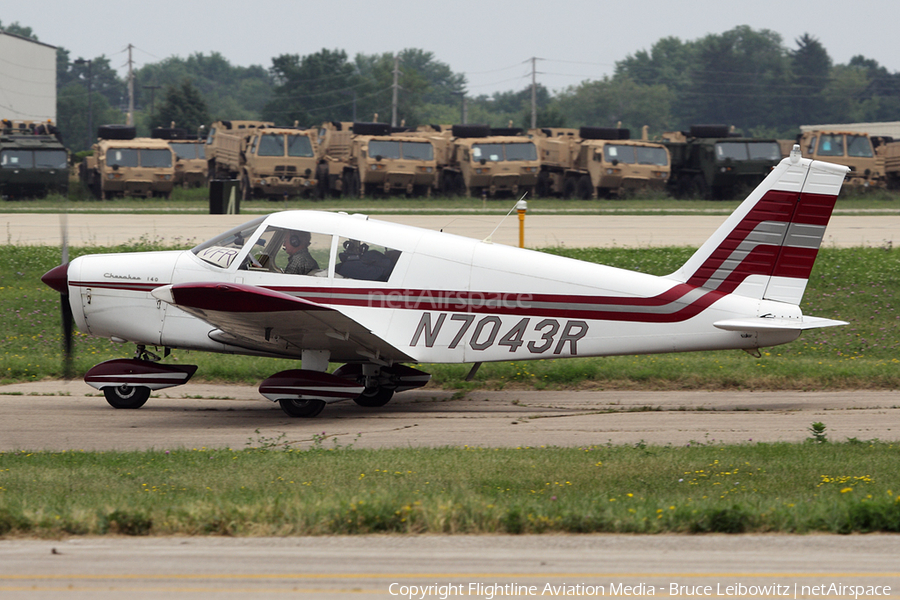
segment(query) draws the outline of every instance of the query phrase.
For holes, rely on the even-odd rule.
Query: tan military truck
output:
[[[345,123],[335,122],[323,124],[320,129],[319,139],[322,152],[316,178],[321,182],[320,196],[342,194],[347,197],[362,198],[378,194],[385,195],[400,193],[410,196],[429,196],[437,183],[437,166],[433,144],[427,137],[411,132],[394,133],[392,127],[386,123]]]
[[[225,120],[212,123],[206,141],[206,153],[208,164],[208,179],[238,179],[241,171],[241,154],[250,135],[257,129],[261,127],[274,126],[274,122],[241,120]]]
[[[117,196],[170,197],[174,186],[175,172],[175,155],[166,140],[135,137],[134,126],[106,125],[98,128],[98,142],[92,146],[93,154],[85,158],[80,167],[80,176],[83,183],[100,199],[107,199]]]
[[[580,129],[562,128],[546,128],[530,130],[529,135],[538,143],[541,165],[536,191],[539,196],[588,199],[616,197],[635,189],[663,189],[670,174],[670,164],[668,152],[664,146],[646,139],[630,140],[630,130],[618,128],[580,127]]]
[[[209,160],[209,172],[220,178],[239,179],[243,201],[258,198],[278,199],[296,196],[310,197],[316,189],[315,169],[317,165],[318,155],[315,130],[292,127],[280,127],[262,122],[223,121],[212,125],[206,149],[215,148]]]
[[[518,196],[525,192],[533,194],[540,168],[540,161],[535,142],[526,136],[516,135],[518,130],[505,129],[499,130],[483,125],[454,125],[450,128],[441,127],[439,134],[446,139],[446,149],[437,149],[438,156],[444,155],[443,161],[439,161],[441,188],[445,194],[493,197],[504,195]]]
[[[893,190],[900,189],[900,141],[890,141],[879,146],[876,150],[876,154],[882,163],[885,181],[887,188]]]
[[[845,186],[860,187],[885,187],[883,160],[877,156],[868,133],[827,130],[807,131],[797,137],[803,157],[844,165],[851,169],[845,177]]]
[[[168,128],[156,128],[151,131],[151,138],[167,140],[176,157],[175,168],[175,185],[185,188],[194,187],[205,187],[207,183],[207,161],[205,157],[205,145],[203,140],[199,140],[194,137],[189,136],[186,130],[182,128],[177,128],[173,126]]]

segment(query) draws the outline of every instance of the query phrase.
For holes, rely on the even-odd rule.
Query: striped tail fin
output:
[[[845,175],[848,170],[845,166],[802,158],[796,144],[789,157],[783,160],[685,264],[668,278],[697,287],[750,297],[799,304],[803,294]]]

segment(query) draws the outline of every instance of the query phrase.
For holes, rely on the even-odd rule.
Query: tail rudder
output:
[[[845,166],[802,158],[796,144],[789,157],[785,158],[684,265],[669,278],[698,287],[755,298],[799,304],[803,294],[845,174],[849,169]]]

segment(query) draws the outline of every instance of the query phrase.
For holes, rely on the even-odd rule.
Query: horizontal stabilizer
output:
[[[799,331],[818,328],[846,325],[848,322],[815,317],[805,316],[799,319],[788,319],[763,317],[731,319],[714,322],[715,327],[728,331],[752,332],[761,331]]]

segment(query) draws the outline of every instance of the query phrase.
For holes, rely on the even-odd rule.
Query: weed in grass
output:
[[[826,432],[825,434],[826,426],[821,422],[814,422],[808,429],[811,435],[809,441],[816,443],[824,443],[828,442]]]

